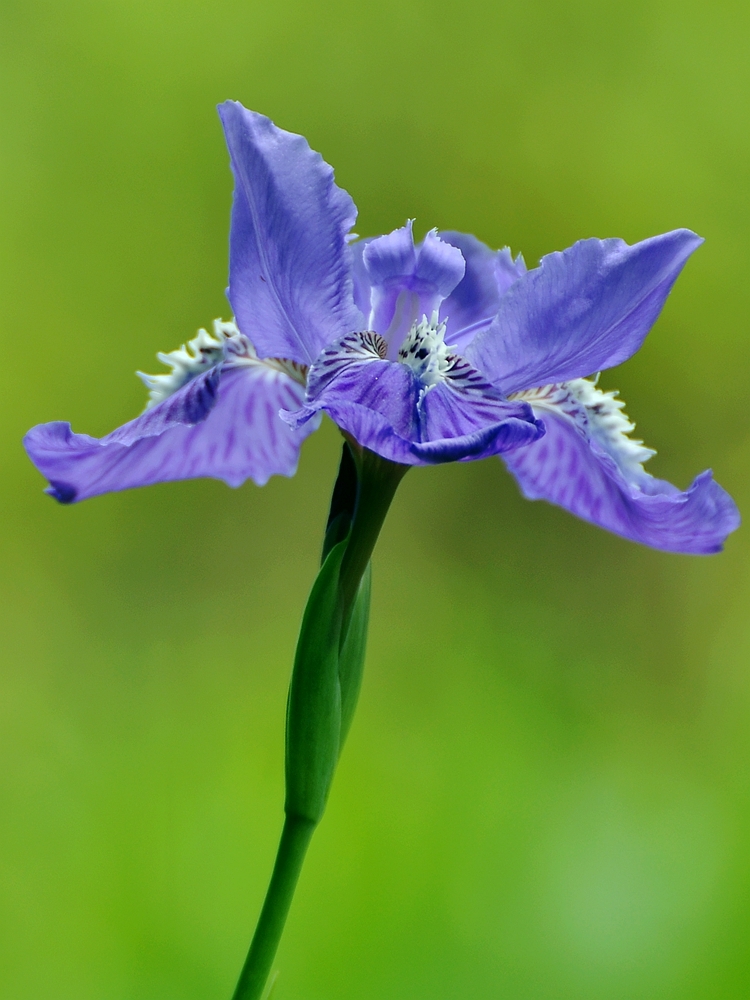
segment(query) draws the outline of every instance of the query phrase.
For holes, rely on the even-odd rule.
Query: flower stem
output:
[[[352,606],[358,589],[386,516],[401,480],[410,467],[386,460],[363,448],[356,446],[353,452],[357,469],[358,485],[350,535],[340,572],[340,586],[343,598],[345,623]]]
[[[272,876],[254,936],[232,1000],[261,1000],[274,959],[310,839],[324,810],[331,781],[356,702],[364,659],[369,611],[370,587],[369,563],[377,538],[400,481],[409,467],[382,459],[350,440],[345,444],[330,511],[323,550],[323,566],[314,585],[303,617],[287,709],[286,772],[286,816]]]
[[[283,828],[273,872],[253,939],[232,1000],[261,1000],[283,930],[306,852],[316,824],[309,820],[297,817],[287,816]]]

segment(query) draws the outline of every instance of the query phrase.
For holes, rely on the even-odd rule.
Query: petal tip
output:
[[[78,493],[77,489],[71,485],[66,483],[54,480],[50,480],[50,486],[44,490],[44,493],[50,496],[62,505],[67,505],[72,504],[76,500]]]

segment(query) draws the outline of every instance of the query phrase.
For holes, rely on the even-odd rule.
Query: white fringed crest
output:
[[[512,394],[509,398],[525,400],[535,409],[562,414],[574,424],[582,436],[593,441],[614,460],[627,480],[635,481],[646,474],[642,464],[654,455],[655,451],[644,446],[643,441],[629,437],[635,427],[624,412],[625,402],[618,398],[618,391],[604,391],[597,387],[598,375],[593,379],[578,379]]]
[[[217,318],[213,323],[213,336],[204,329],[199,329],[197,336],[176,350],[167,353],[158,352],[157,359],[172,370],[168,373],[155,375],[136,372],[149,390],[149,398],[145,410],[150,409],[162,402],[197,376],[220,364],[230,367],[261,365],[272,371],[286,374],[301,384],[305,384],[307,368],[295,362],[276,358],[260,359],[249,338],[241,334],[234,321],[227,322]]]

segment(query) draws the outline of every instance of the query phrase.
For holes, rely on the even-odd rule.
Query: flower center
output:
[[[438,312],[434,311],[429,323],[425,315],[420,321],[413,324],[398,352],[398,360],[410,368],[427,388],[444,381],[455,360],[444,340],[446,328],[446,322],[438,322]]]

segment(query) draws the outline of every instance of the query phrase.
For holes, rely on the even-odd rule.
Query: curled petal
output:
[[[230,284],[228,293],[240,330],[253,341],[261,357],[283,357],[309,365],[327,343],[362,323],[353,301],[349,248],[345,239],[357,215],[352,198],[334,183],[332,169],[302,136],[279,129],[266,117],[243,108],[239,103],[229,101],[219,106],[235,178],[230,239]]]
[[[508,401],[461,358],[453,358],[451,370],[443,380],[426,388],[407,365],[385,359],[386,346],[382,338],[373,333],[352,334],[325,350],[309,372],[306,405],[297,411],[283,415],[293,427],[300,426],[322,409],[346,432],[367,448],[386,458],[403,464],[418,465],[479,458],[501,453],[534,440],[543,432],[543,425],[537,421],[526,403]]]
[[[533,408],[544,419],[546,434],[542,439],[503,457],[527,499],[544,499],[562,507],[582,518],[634,541],[662,550],[681,553],[706,554],[720,551],[726,537],[739,526],[740,517],[732,498],[712,478],[710,471],[702,473],[685,492],[646,473],[641,462],[653,453],[620,435],[626,419],[608,409],[607,398],[612,403],[612,396],[595,390],[603,407],[602,415],[591,409],[584,413],[572,403]]]
[[[432,289],[441,300],[451,293],[465,275],[465,262],[459,249],[443,241],[437,234],[437,230],[433,229],[427,233],[419,249],[414,277],[415,287]]]
[[[465,275],[441,306],[440,318],[448,323],[447,340],[459,353],[463,353],[470,342],[480,331],[489,327],[498,311],[501,298],[515,282],[526,273],[526,266],[520,254],[514,261],[507,247],[500,251],[493,251],[474,236],[457,232],[440,232],[440,238],[460,250],[466,263]]]
[[[158,436],[173,426],[198,424],[206,419],[217,401],[222,373],[222,368],[217,366],[192,379],[168,397],[159,405],[148,408],[141,416],[113,431],[108,437],[119,444],[129,445],[140,438]]]
[[[623,362],[637,351],[655,320],[686,260],[703,240],[684,228],[630,246],[618,239],[580,241],[564,251],[545,256],[540,265],[514,284],[502,299],[497,316],[489,328],[479,333],[467,350],[467,358],[506,394],[587,376]]]
[[[162,482],[197,477],[213,477],[237,488],[249,477],[262,486],[272,474],[294,475],[302,441],[315,427],[315,423],[294,432],[278,418],[278,409],[299,406],[305,393],[301,385],[284,373],[260,364],[251,367],[227,368],[221,375],[214,405],[196,424],[167,418],[170,407],[174,416],[178,398],[200,380],[196,380],[162,403],[101,439],[73,433],[68,423],[56,422],[35,426],[23,440],[29,456],[51,485],[47,492],[64,504],[105,493]]]
[[[412,325],[423,316],[430,317],[461,280],[466,269],[461,250],[442,241],[434,230],[429,232],[419,247],[414,245],[411,219],[407,225],[387,235],[368,242],[362,253],[362,259],[371,286],[369,326],[383,336],[389,345],[389,356],[394,357]]]
[[[363,258],[372,285],[385,285],[395,280],[412,277],[416,268],[417,252],[413,238],[413,220],[409,220],[406,225],[395,230],[388,234],[370,241],[365,248]]]

